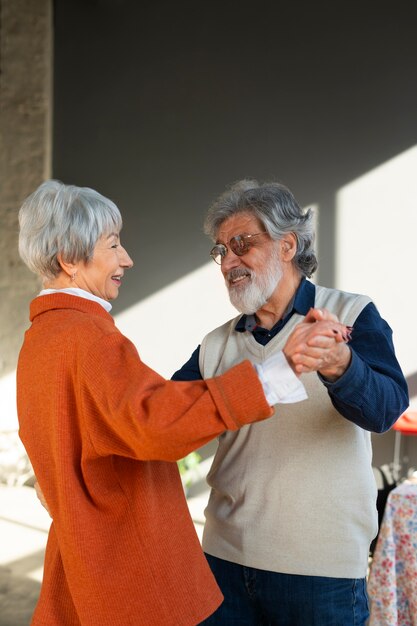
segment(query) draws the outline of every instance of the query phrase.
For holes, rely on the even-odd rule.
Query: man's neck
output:
[[[255,315],[258,325],[268,330],[272,328],[277,322],[281,320],[286,313],[289,305],[293,299],[301,281],[301,276],[298,274],[292,274],[285,279],[281,279],[271,297],[262,308],[257,311]]]

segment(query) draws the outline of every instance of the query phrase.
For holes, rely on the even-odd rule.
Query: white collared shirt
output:
[[[94,301],[98,303],[108,312],[110,312],[113,306],[107,301],[89,292],[79,288],[65,288],[63,289],[43,289],[39,294],[39,296],[47,295],[55,293],[64,293],[80,297]]]

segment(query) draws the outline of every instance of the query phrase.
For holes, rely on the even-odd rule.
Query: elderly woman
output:
[[[191,626],[203,620],[217,608],[223,598],[203,556],[188,510],[175,461],[227,430],[235,430],[248,423],[272,416],[271,404],[305,398],[304,389],[289,365],[275,362],[256,369],[246,360],[221,376],[205,381],[183,382],[166,381],[142,362],[133,344],[118,331],[109,312],[121,286],[125,271],[134,264],[119,240],[123,220],[115,204],[92,189],[65,185],[56,181],[45,181],[24,203],[19,213],[20,227],[19,251],[27,266],[42,278],[43,289],[30,305],[31,326],[26,333],[18,361],[17,386],[20,433],[53,519],[46,549],[43,584],[32,624],[46,626],[170,626]],[[332,341],[341,340],[344,326],[322,322],[322,329],[309,358]],[[310,323],[300,330],[300,341],[313,336]],[[293,336],[291,350],[295,356],[297,337]]]

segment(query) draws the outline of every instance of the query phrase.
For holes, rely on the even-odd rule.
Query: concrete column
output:
[[[38,279],[22,263],[18,254],[18,210],[23,199],[51,174],[52,18],[52,0],[0,0],[0,261],[0,380],[14,370],[24,331],[28,326],[28,303],[39,289]]]

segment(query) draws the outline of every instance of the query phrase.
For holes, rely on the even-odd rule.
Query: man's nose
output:
[[[223,273],[225,273],[236,267],[240,265],[240,257],[233,252],[230,248],[227,248],[226,254],[222,257],[221,262],[221,269]]]

